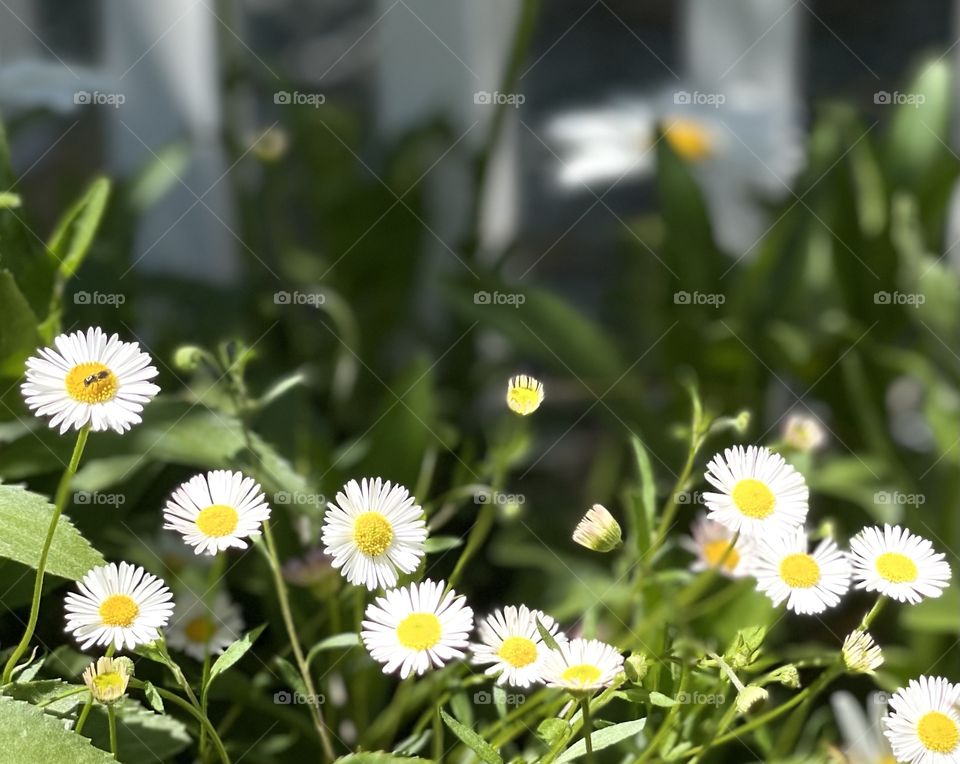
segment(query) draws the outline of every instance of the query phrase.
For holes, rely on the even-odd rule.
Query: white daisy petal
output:
[[[960,764],[960,685],[956,685],[941,677],[922,676],[917,680],[911,680],[906,688],[900,688],[888,702],[894,711],[882,719],[884,734],[889,741],[897,761],[912,764]]]
[[[158,374],[149,354],[141,351],[138,343],[122,342],[116,334],[109,337],[98,327],[61,335],[54,339],[55,348],[41,348],[37,354],[26,361],[26,381],[20,386],[27,406],[36,416],[49,417],[49,426],[63,433],[72,428],[79,429],[88,423],[93,431],[113,430],[121,434],[141,421],[140,413],[144,405],[160,392],[160,387],[148,381]]]
[[[767,595],[776,606],[787,600],[787,609],[800,614],[816,614],[837,605],[849,589],[851,569],[849,560],[832,539],[824,539],[812,553],[808,553],[808,539],[804,530],[800,527],[785,537],[758,540],[751,573],[757,578],[757,589]]]
[[[163,527],[180,533],[185,543],[194,547],[196,554],[206,553],[212,555],[231,547],[243,549],[247,547],[246,539],[261,534],[261,525],[269,519],[271,511],[259,483],[239,472],[217,470],[197,475],[179,486],[168,500],[163,512],[165,522]]]
[[[118,565],[112,563],[92,569],[77,583],[78,593],[69,593],[66,598],[67,633],[72,633],[84,650],[93,644],[102,645],[112,644],[118,649],[125,647],[132,650],[137,645],[152,641],[160,635],[159,629],[165,626],[173,610],[172,594],[162,580],[146,572],[141,567],[122,562]]]
[[[549,649],[542,640],[537,625],[538,620],[558,643],[566,642],[566,636],[558,630],[558,625],[553,618],[538,610],[532,610],[523,605],[518,607],[508,606],[489,615],[480,622],[478,629],[479,643],[472,643],[473,663],[477,665],[491,664],[484,673],[497,677],[497,683],[525,688],[543,682],[543,663]]]
[[[593,691],[612,684],[618,673],[622,670],[623,656],[613,647],[598,640],[575,639],[568,642],[558,643],[559,650],[550,650],[544,660],[543,673],[548,686],[577,691]]]
[[[244,625],[239,606],[232,602],[224,591],[218,591],[209,605],[194,593],[188,591],[179,595],[166,636],[167,644],[174,649],[179,650],[202,662],[207,655],[217,655],[242,636]]]
[[[704,478],[720,492],[704,492],[704,501],[709,510],[709,518],[749,537],[781,535],[803,525],[807,516],[809,492],[803,476],[780,456],[763,447],[752,446],[737,446],[713,457]]]
[[[370,591],[380,587],[388,589],[397,585],[398,573],[411,573],[416,569],[425,553],[427,530],[423,511],[405,487],[377,478],[350,481],[328,506],[322,529],[323,552],[332,558],[332,563],[350,583],[366,586]]]
[[[690,563],[690,570],[694,572],[702,572],[716,567],[723,559],[723,564],[719,572],[729,578],[741,578],[749,575],[751,562],[755,544],[754,540],[741,534],[732,550],[726,552],[735,533],[724,525],[709,519],[702,513],[692,524],[690,537],[684,536],[680,539],[680,546],[697,557]]]
[[[850,541],[851,557],[856,588],[879,593],[897,601],[916,604],[926,597],[939,597],[943,589],[948,586],[951,578],[951,569],[943,553],[935,552],[931,542],[900,527],[885,525],[882,529],[878,527],[866,527]]]
[[[465,597],[459,596],[452,590],[444,595],[445,583],[428,580],[397,589],[391,589],[367,606],[362,624],[361,638],[371,657],[383,665],[384,674],[398,672],[403,679],[413,673],[424,674],[431,666],[442,667],[448,661],[464,657],[463,649],[467,647],[469,635],[473,628],[473,611],[466,603]]]

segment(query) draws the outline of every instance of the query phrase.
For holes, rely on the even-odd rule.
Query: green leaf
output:
[[[272,663],[288,686],[297,693],[304,696],[308,695],[306,686],[299,672],[290,661],[276,654],[272,659]]]
[[[425,543],[425,549],[426,553],[431,554],[447,551],[461,546],[464,542],[461,538],[454,536],[430,536]]]
[[[550,650],[560,650],[559,645],[554,637],[542,623],[538,617],[536,621],[537,628],[541,638]]]
[[[53,507],[44,497],[16,486],[0,485],[0,556],[10,559],[35,568],[41,553],[41,549],[53,512]],[[48,573],[74,580],[80,579],[89,569],[105,564],[104,557],[87,542],[66,516],[61,516],[49,552],[46,569]]]
[[[83,261],[93,240],[105,210],[110,190],[110,183],[108,179],[100,177],[93,182],[82,197],[64,214],[54,231],[48,246],[49,253],[58,264],[58,281],[63,281],[73,276]]]
[[[73,764],[104,764],[115,761],[112,755],[91,745],[87,739],[65,729],[62,722],[30,704],[0,695],[0,738],[8,752],[16,751],[16,760],[20,762],[69,762]]]
[[[164,706],[163,701],[156,687],[150,681],[144,681],[142,689],[147,700],[153,709],[158,713],[164,713]]]
[[[226,671],[243,657],[266,627],[265,623],[244,634],[239,640],[231,644],[216,660],[211,667],[208,682],[208,686],[219,675]]]
[[[62,716],[69,714],[76,706],[84,704],[90,696],[84,685],[66,683],[58,679],[36,681],[25,684],[12,684],[5,688],[5,693],[16,700],[23,701],[36,705],[44,703],[43,710],[47,713]],[[60,697],[76,690],[84,690],[64,697]]]
[[[640,500],[635,508],[635,528],[638,551],[641,556],[645,554],[649,548],[652,538],[652,530],[655,526],[656,518],[656,490],[652,466],[647,449],[638,435],[631,435],[631,443],[637,464],[640,482]]]
[[[441,708],[440,713],[444,722],[457,738],[477,754],[480,759],[487,764],[503,764],[503,760],[497,751],[478,734],[472,729],[462,724],[448,714]]]
[[[128,697],[114,704],[117,721],[118,759],[123,762],[152,762],[168,760],[191,745],[191,738],[184,723],[175,717],[155,713]],[[104,706],[95,704],[84,728],[84,734],[89,736],[95,744],[109,750],[109,733],[107,712]]]
[[[0,335],[0,376],[13,377],[23,374],[25,360],[40,343],[37,327],[38,321],[30,305],[18,287],[11,272],[7,270],[0,270],[0,325],[4,328]]]
[[[593,732],[591,736],[591,740],[594,751],[598,751],[616,744],[641,732],[645,725],[646,719],[640,719],[612,725]],[[586,753],[585,740],[579,740],[574,745],[567,749],[561,757],[557,760],[557,764],[574,760]]]
[[[318,654],[324,651],[339,649],[348,649],[359,645],[361,641],[358,634],[351,632],[334,635],[323,640],[313,646],[308,652],[306,658],[308,666]]]
[[[649,693],[648,698],[651,704],[660,707],[671,707],[675,705],[677,701],[662,693],[655,691]]]
[[[537,728],[536,735],[548,745],[551,749],[562,743],[564,744],[572,737],[573,731],[571,725],[566,720],[558,718],[547,718],[540,722]]]
[[[347,755],[336,759],[336,764],[432,764],[431,760],[418,757],[408,757],[386,752],[362,752]]]

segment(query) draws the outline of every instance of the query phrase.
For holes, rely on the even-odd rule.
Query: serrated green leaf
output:
[[[69,762],[73,764],[105,764],[116,761],[112,755],[91,745],[89,740],[63,728],[62,722],[33,705],[4,696],[0,696],[0,738],[3,742],[5,750],[9,752],[16,751],[17,762]]]
[[[265,623],[245,634],[226,649],[211,666],[208,683],[212,683],[215,678],[227,670],[243,657],[266,627]]]
[[[503,764],[503,760],[497,751],[476,732],[472,729],[462,724],[448,714],[444,710],[440,709],[441,718],[449,729],[486,764]]]
[[[591,742],[594,751],[598,751],[613,745],[638,734],[642,731],[645,725],[646,719],[639,719],[612,725],[593,732],[591,736]],[[557,759],[557,764],[574,760],[586,753],[585,741],[581,739],[565,751],[563,755]]]
[[[0,485],[0,556],[4,557],[35,568],[40,556],[42,547],[53,512],[53,507],[45,497],[15,486]],[[88,543],[66,516],[61,516],[49,552],[46,569],[47,573],[75,580],[80,579],[89,569],[105,564],[103,556]]]

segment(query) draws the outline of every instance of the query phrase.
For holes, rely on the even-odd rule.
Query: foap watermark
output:
[[[472,702],[476,705],[490,705],[494,704],[495,700],[494,694],[486,690],[482,690],[474,693]],[[526,696],[521,693],[504,693],[504,701],[506,706],[519,706],[524,704],[526,700]]]
[[[907,306],[918,307],[926,302],[926,296],[922,293],[904,293],[897,291],[892,292],[884,291],[879,291],[874,293],[874,303],[878,305],[903,305]]]
[[[924,494],[920,493],[906,493],[898,491],[879,491],[874,494],[874,503],[877,505],[900,506],[921,506],[925,504],[926,498]]]
[[[325,294],[321,292],[279,291],[274,293],[273,301],[277,305],[308,305],[317,308],[324,304],[326,300]]]
[[[681,692],[676,697],[676,703],[686,705],[707,705],[718,706],[723,705],[726,701],[725,695],[714,693],[690,692]]]
[[[318,108],[324,104],[326,100],[325,94],[296,91],[275,91],[273,99],[275,104],[281,105],[309,106],[314,108]]]
[[[904,93],[897,91],[890,92],[886,91],[878,91],[874,93],[874,103],[878,105],[905,105],[917,108],[925,103],[926,98],[924,94],[920,93]]]
[[[479,491],[474,494],[474,504],[491,504],[503,506],[519,506],[525,503],[525,495],[521,494],[517,494],[505,493],[497,491]]]
[[[699,505],[704,503],[703,498],[703,493],[699,491],[687,491],[675,494],[674,498],[674,502],[679,505]]]
[[[724,104],[726,100],[726,96],[722,93],[712,92],[688,91],[683,90],[674,92],[673,99],[675,105],[686,105],[707,106],[718,108]]]
[[[319,706],[325,703],[325,696],[321,693],[310,694],[306,693],[282,690],[274,693],[273,700],[275,704],[286,705],[302,705]]]
[[[125,495],[118,493],[92,492],[86,491],[75,491],[73,497],[74,504],[81,505],[104,506],[112,506],[118,508],[125,503]]]
[[[117,109],[125,103],[127,97],[122,93],[115,93],[96,91],[88,91],[82,90],[76,91],[73,95],[73,101],[75,105],[87,105],[110,106]]]
[[[510,305],[514,307],[519,307],[525,303],[526,299],[524,294],[516,292],[485,291],[481,290],[474,293],[473,302],[477,305]]]
[[[280,505],[307,506],[324,506],[326,503],[326,498],[324,494],[318,493],[280,491],[273,494],[273,504]]]
[[[706,305],[718,308],[726,302],[726,298],[724,294],[720,293],[706,293],[697,291],[691,292],[681,290],[673,294],[674,305]]]
[[[122,293],[108,293],[96,291],[93,292],[83,291],[74,292],[73,301],[75,305],[106,305],[116,307],[123,305],[126,301],[126,296]]]
[[[526,98],[524,94],[518,93],[504,93],[497,91],[476,91],[473,96],[474,103],[478,105],[492,105],[511,106],[518,109],[525,102]]]

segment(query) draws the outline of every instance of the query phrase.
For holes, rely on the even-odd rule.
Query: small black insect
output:
[[[88,386],[92,384],[97,381],[105,379],[109,376],[110,372],[106,369],[96,373],[92,374],[84,378],[83,382],[84,386]]]

